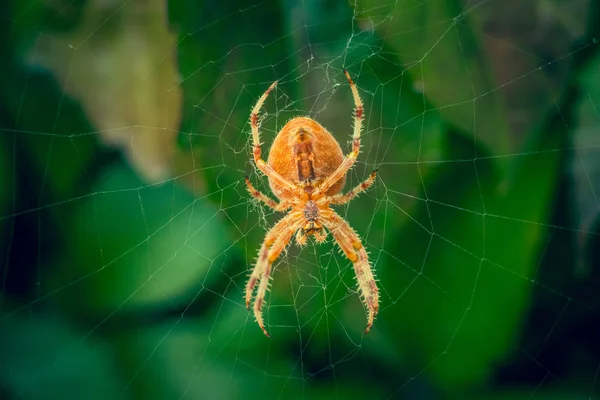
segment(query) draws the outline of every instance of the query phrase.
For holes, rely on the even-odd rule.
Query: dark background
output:
[[[4,399],[347,398],[466,399],[592,399],[600,393],[598,226],[600,210],[600,11],[597,1],[519,0],[265,1],[252,5],[244,1],[68,0],[9,0],[0,5],[0,397]],[[292,244],[277,262],[265,313],[271,340],[265,337],[243,305],[243,288],[266,230],[280,217],[249,198],[242,180],[247,173],[258,188],[269,194],[268,183],[251,162],[249,110],[274,79],[280,82],[263,108],[262,133],[264,155],[278,130],[294,115],[308,115],[325,125],[348,152],[353,102],[342,68],[354,77],[365,104],[366,117],[360,158],[348,176],[347,191],[377,168],[380,176],[372,189],[338,211],[362,237],[376,272],[381,293],[381,311],[370,334],[363,334],[367,317],[357,295],[352,265],[329,242],[300,249]]]

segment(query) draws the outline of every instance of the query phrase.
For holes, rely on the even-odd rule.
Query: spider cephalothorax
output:
[[[343,71],[350,84],[355,104],[352,150],[345,158],[338,142],[322,125],[307,117],[296,117],[289,121],[277,135],[270,149],[268,163],[261,159],[258,114],[267,97],[278,82],[273,83],[259,99],[251,113],[250,120],[252,131],[254,160],[258,168],[268,177],[271,189],[280,202],[276,202],[254,188],[247,177],[246,182],[250,194],[276,211],[290,211],[266,235],[259,252],[257,261],[246,286],[246,304],[249,309],[256,284],[258,288],[254,304],[254,314],[261,329],[268,336],[262,316],[262,308],[272,271],[272,265],[294,235],[297,243],[302,246],[306,244],[308,236],[313,235],[318,243],[326,240],[326,229],[330,232],[349,260],[353,263],[361,298],[368,312],[366,332],[370,330],[379,307],[379,293],[367,254],[358,235],[330,206],[345,204],[372,185],[376,176],[375,170],[368,178],[346,194],[340,194],[345,182],[347,172],[355,162],[360,149],[360,136],[363,117],[363,106],[357,89],[348,73]]]

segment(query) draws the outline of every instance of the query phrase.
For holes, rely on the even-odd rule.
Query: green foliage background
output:
[[[461,0],[324,2],[314,1],[217,2],[173,1],[25,1],[11,0],[0,5],[0,240],[0,394],[2,398],[147,399],[196,398],[596,398],[600,358],[597,284],[600,117],[600,62],[597,2],[579,0],[567,4],[556,0],[470,2]],[[360,160],[350,174],[347,188],[379,169],[376,187],[339,211],[363,237],[375,267],[382,295],[381,312],[371,333],[364,335],[365,315],[355,291],[352,267],[329,243],[300,249],[294,246],[280,259],[265,313],[272,339],[265,338],[243,305],[243,286],[265,232],[279,217],[249,200],[242,179],[247,174],[266,193],[269,185],[250,163],[248,114],[259,95],[277,78],[281,83],[266,104],[262,128],[265,148],[289,118],[302,113],[321,121],[347,149],[351,126],[352,99],[341,69],[347,68],[355,78],[368,110]],[[167,161],[167,178],[148,179],[153,160]],[[122,147],[105,145],[110,133],[123,140]]]

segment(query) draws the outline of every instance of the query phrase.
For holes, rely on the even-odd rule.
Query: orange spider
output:
[[[323,126],[308,117],[295,117],[282,128],[272,144],[267,163],[261,157],[258,114],[268,95],[278,85],[276,80],[258,100],[250,115],[253,140],[253,156],[257,167],[268,177],[271,189],[280,202],[276,202],[254,188],[246,176],[246,184],[250,194],[274,210],[282,212],[291,209],[266,235],[259,252],[257,261],[247,283],[245,293],[246,305],[249,310],[255,286],[259,283],[253,309],[258,324],[266,336],[271,337],[265,328],[261,311],[272,273],[272,264],[286,247],[294,234],[297,245],[306,245],[307,236],[313,235],[318,243],[324,242],[327,234],[324,228],[330,231],[347,258],[353,263],[360,294],[368,313],[366,333],[370,330],[379,307],[379,297],[377,285],[365,250],[358,235],[329,205],[344,205],[372,185],[376,176],[376,170],[367,179],[345,194],[339,194],[344,186],[347,172],[353,165],[359,153],[361,128],[363,117],[363,105],[357,89],[348,72],[343,70],[349,82],[355,103],[352,151],[345,158],[338,142]]]

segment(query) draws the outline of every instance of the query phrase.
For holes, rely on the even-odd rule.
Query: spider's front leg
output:
[[[379,309],[379,294],[376,282],[369,262],[368,255],[360,239],[354,230],[349,226],[345,220],[332,210],[331,211],[322,213],[321,220],[334,237],[337,243],[343,251],[348,259],[353,263],[354,269],[358,284],[360,297],[368,313],[365,333],[369,333]]]
[[[268,177],[279,185],[280,185],[282,189],[290,191],[292,193],[299,193],[298,188],[284,178],[267,163],[261,158],[260,136],[259,125],[259,119],[258,114],[270,92],[277,86],[277,81],[274,81],[258,100],[251,112],[250,120],[253,142],[253,156],[256,166]]]
[[[360,149],[362,124],[364,117],[364,109],[362,100],[355,85],[348,72],[344,69],[344,73],[350,85],[354,100],[355,106],[353,121],[352,151],[347,155],[337,169],[323,181],[313,195],[316,196],[323,194],[332,186],[342,178],[353,165],[358,156]]]

